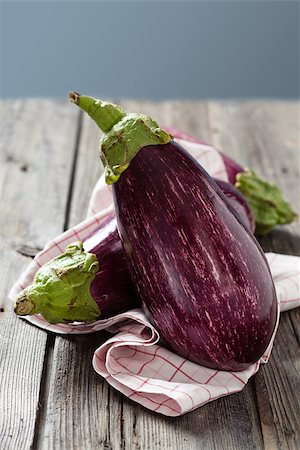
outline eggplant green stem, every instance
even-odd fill
[[[121,120],[126,114],[120,106],[111,103],[98,100],[94,99],[93,98],[91,102],[91,97],[84,96],[74,92],[69,93],[69,99],[83,110],[88,113],[90,117],[94,120],[100,129],[105,133],[109,132],[115,124]]]
[[[258,177],[255,172],[247,168],[245,171],[237,174],[236,179],[235,187],[244,195],[250,206],[255,220],[255,234],[260,235],[267,235],[277,225],[281,225],[291,223],[297,216],[287,201],[283,197],[281,190],[276,185]]]
[[[111,184],[117,182],[121,175],[129,166],[132,160],[143,147],[154,145],[161,145],[169,143],[173,138],[162,129],[158,125],[153,119],[143,114],[127,113],[119,106],[112,103],[106,102],[90,97],[81,95],[75,92],[70,92],[69,97],[70,101],[76,104],[92,118],[103,132],[100,142],[100,156],[105,169],[106,183]]]
[[[78,321],[93,321],[100,317],[100,310],[90,293],[90,286],[99,268],[99,263],[95,254],[84,252],[82,242],[75,242],[67,247],[63,253],[42,266],[35,275],[33,283],[19,294],[16,300],[14,309],[16,314],[21,316],[37,314],[41,314],[47,321],[53,324],[58,323]]]

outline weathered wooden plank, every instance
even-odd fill
[[[90,336],[69,339],[62,337],[55,338],[54,361],[47,403],[39,438],[37,442],[37,448],[64,449],[81,448],[130,449],[177,449],[220,448],[262,448],[262,440],[252,381],[240,395],[225,398],[207,405],[182,418],[171,419],[155,414],[128,400],[107,385],[91,368],[91,357],[94,349],[101,340],[101,336]],[[207,103],[173,102],[156,103],[127,101],[122,105],[130,111],[140,111],[153,116],[161,123],[181,129],[201,137],[209,142],[212,133],[208,115],[208,107]],[[88,118],[83,118],[83,123],[76,169],[72,202],[69,221],[73,225],[84,217],[92,188],[98,177],[100,170],[95,163],[98,153],[99,132]]]
[[[17,318],[12,311],[12,306],[7,299],[8,290],[31,259],[22,254],[34,253],[53,236],[62,231],[74,150],[78,112],[71,109],[65,103],[43,100],[37,101],[0,102],[0,249],[2,257],[0,263],[0,377],[1,381],[0,396],[0,449],[28,449],[32,444],[39,403],[39,396],[47,338],[47,333]]]
[[[255,378],[255,382],[265,446],[268,450],[273,448],[286,449],[298,449],[300,440],[299,411],[299,398],[298,394],[300,387],[300,381],[299,377],[300,369],[300,348],[292,326],[289,313],[284,313],[281,319],[271,358],[267,366],[264,366]]]
[[[123,430],[125,449],[158,449],[162,448],[170,450],[177,449],[203,449],[222,448],[231,449],[244,448],[249,450],[262,448],[262,443],[258,418],[256,411],[253,407],[253,393],[252,395],[250,384],[242,393],[233,395],[228,398],[223,398],[202,407],[184,416],[175,419],[164,417],[148,411],[137,405],[132,406],[126,398],[123,402],[124,420]]]
[[[82,123],[80,137],[80,145],[77,160],[73,187],[72,198],[69,221],[69,225],[74,225],[85,218],[87,212],[89,199],[95,184],[103,172],[103,167],[100,160],[99,146],[99,142],[101,134],[99,129],[95,123],[85,114],[82,117]]]
[[[211,127],[209,121],[208,106],[207,102],[175,101],[158,102],[138,101],[129,100],[121,102],[125,109],[131,112],[139,111],[152,117],[162,126],[170,126],[199,137],[205,141],[210,142],[211,140]]]
[[[210,105],[210,117],[216,125],[216,132],[214,136],[214,143],[224,149],[228,146],[237,154],[241,152],[244,162],[268,179],[275,181],[282,189],[286,197],[295,207],[299,207],[300,202],[299,169],[299,103],[293,102],[257,102],[233,103],[215,103]],[[300,351],[299,347],[300,325],[299,308],[282,315],[272,355],[268,364],[261,369],[255,377],[255,384],[265,448],[295,449],[299,447],[300,438],[299,415],[300,405],[299,396],[294,394],[300,391]],[[260,239],[261,244],[266,251],[300,255],[300,242],[299,221],[290,225],[275,229],[270,236]],[[230,140],[229,131],[233,137]]]
[[[60,449],[102,448],[105,439],[102,433],[101,421],[109,422],[107,405],[108,399],[106,386],[93,370],[91,364],[92,356],[95,349],[104,339],[104,334],[98,333],[92,336],[68,336],[63,338],[56,337],[53,355],[53,362],[47,395],[47,400],[35,444],[35,448]],[[102,414],[94,414],[96,410]]]

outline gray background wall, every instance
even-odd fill
[[[47,96],[65,96],[68,91],[73,89],[86,93],[105,97],[122,98],[126,97],[160,99],[171,98],[299,97],[299,1],[142,1],[78,2],[74,1],[56,2],[1,1],[1,97]]]

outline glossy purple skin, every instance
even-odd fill
[[[100,269],[97,274],[91,285],[91,295],[99,306],[101,311],[101,318],[107,318],[128,310],[142,305],[134,289],[127,266],[126,259],[117,229],[115,214],[111,213],[108,218],[85,239],[84,246],[85,250],[96,254],[98,260],[100,265]],[[249,206],[239,201],[239,196],[244,197],[233,187],[228,183],[214,179],[225,194],[227,198],[243,220],[246,226],[252,228],[247,215]]]
[[[227,206],[224,195],[213,180],[197,162],[178,144],[172,142],[164,145],[143,147],[132,161],[113,188],[115,206],[119,232],[126,254],[129,270],[136,289],[142,301],[144,310],[148,318],[159,331],[164,341],[177,353],[195,362],[214,369],[237,371],[258,360],[268,345],[275,326],[277,314],[277,304],[274,284],[264,254],[253,236]]]
[[[222,191],[226,196],[227,200],[231,204],[242,220],[245,226],[253,233],[255,229],[255,220],[250,207],[246,199],[241,192],[236,189],[233,185],[228,182],[214,178],[214,180]]]
[[[102,319],[113,316],[128,310],[139,306],[140,302],[136,294],[127,268],[125,256],[121,242],[118,233],[116,219],[114,214],[112,214],[90,235],[84,240],[84,250],[95,254],[99,262],[99,270],[91,284],[90,292],[93,298],[99,306],[101,314],[100,318]]]

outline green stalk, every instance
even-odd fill
[[[244,196],[250,205],[255,221],[255,234],[260,235],[265,235],[271,232],[276,225],[281,225],[291,223],[297,216],[287,201],[283,197],[281,190],[274,184],[262,179],[256,175],[254,171],[248,169],[243,172],[236,175],[236,181],[235,186]]]
[[[101,101],[91,97],[81,95],[72,91],[69,95],[69,99],[87,113],[96,123],[103,132],[100,142],[100,156],[105,169],[106,184],[111,184],[116,183],[120,177],[121,173],[125,171],[136,154],[145,146],[165,144],[170,142],[172,138],[168,133],[161,129],[155,121],[146,115],[133,113],[126,113],[122,108],[115,104]]]

